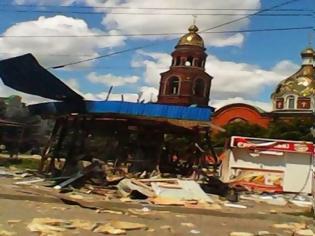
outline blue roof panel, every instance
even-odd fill
[[[174,119],[188,120],[203,121],[209,121],[212,115],[213,111],[213,107],[203,107],[205,108],[195,107],[180,106],[151,103],[142,104],[144,103],[138,103],[115,101],[83,101],[85,102],[81,105],[85,107],[79,111],[79,113],[98,114],[118,114],[140,116],[161,118]],[[29,106],[30,111],[36,114],[49,114],[54,115],[71,113],[78,112],[71,104],[64,102],[53,102],[49,103],[45,103],[33,105]]]

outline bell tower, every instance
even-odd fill
[[[204,41],[198,33],[198,27],[195,25],[191,25],[188,30],[189,32],[180,38],[172,54],[172,62],[169,70],[165,72],[161,73],[160,85],[158,99],[158,103],[165,104],[182,105],[187,106],[191,105],[204,106],[208,106],[211,85],[211,81],[213,77],[205,72],[205,64],[207,55],[205,52]]]

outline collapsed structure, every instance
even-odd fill
[[[160,91],[158,98],[158,103],[133,103],[121,101],[86,101],[78,94],[68,87],[52,74],[42,67],[31,54],[0,61],[0,75],[6,85],[20,91],[59,101],[39,104],[29,106],[30,111],[45,118],[52,119],[56,121],[49,141],[43,153],[43,161],[40,169],[44,168],[44,162],[51,156],[50,169],[54,169],[54,160],[62,157],[66,159],[63,172],[77,172],[76,167],[79,160],[91,160],[95,158],[103,160],[113,160],[117,163],[131,159],[137,163],[136,171],[153,170],[155,166],[164,163],[169,163],[171,157],[185,156],[185,160],[190,168],[194,165],[200,164],[201,152],[208,151],[200,147],[202,140],[206,140],[207,148],[215,156],[214,152],[209,141],[210,121],[214,109],[208,106],[212,77],[205,72],[205,63],[206,55],[203,41],[198,33],[198,28],[194,25],[188,28],[190,32],[181,37],[172,54],[173,58],[170,70],[161,74]],[[183,139],[183,134],[193,143],[184,150],[180,150],[166,139]],[[100,137],[104,141],[99,141]]]

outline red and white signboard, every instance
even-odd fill
[[[312,183],[312,158],[314,155],[314,145],[312,142],[269,139],[234,136],[231,139],[230,146],[226,150],[222,161],[221,172],[222,180],[230,183],[236,186],[241,186],[253,190],[269,192],[300,192],[311,193]]]
[[[314,144],[311,142],[297,141],[281,140],[263,139],[244,137],[237,136],[233,136],[231,139],[231,147],[246,148],[254,150],[275,151],[289,152],[293,152],[306,153],[313,154],[314,152]]]

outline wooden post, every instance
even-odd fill
[[[206,138],[207,142],[209,145],[209,147],[211,154],[215,160],[214,169],[214,173],[218,172],[217,171],[218,162],[218,158],[216,153],[212,144],[211,137],[210,127],[209,129],[208,127],[206,134]]]
[[[78,166],[78,162],[75,157],[75,154],[78,153],[77,150],[78,139],[80,139],[80,123],[80,118],[79,117],[75,117],[73,121],[72,125],[70,129],[73,131],[70,143],[69,148],[65,162],[62,171],[63,175],[70,175],[77,172]]]
[[[47,162],[48,156],[48,155],[55,139],[57,135],[60,128],[60,121],[61,120],[57,119],[54,126],[53,130],[49,139],[42,153],[42,156],[38,170],[40,171],[38,172],[42,172],[44,168],[46,160]]]
[[[59,161],[59,153],[62,146],[64,140],[67,134],[68,128],[68,119],[66,118],[60,122],[60,130],[58,140],[56,145],[53,151],[53,152],[49,166],[48,170],[47,171],[54,173],[56,169],[55,165],[55,161],[56,157]]]

